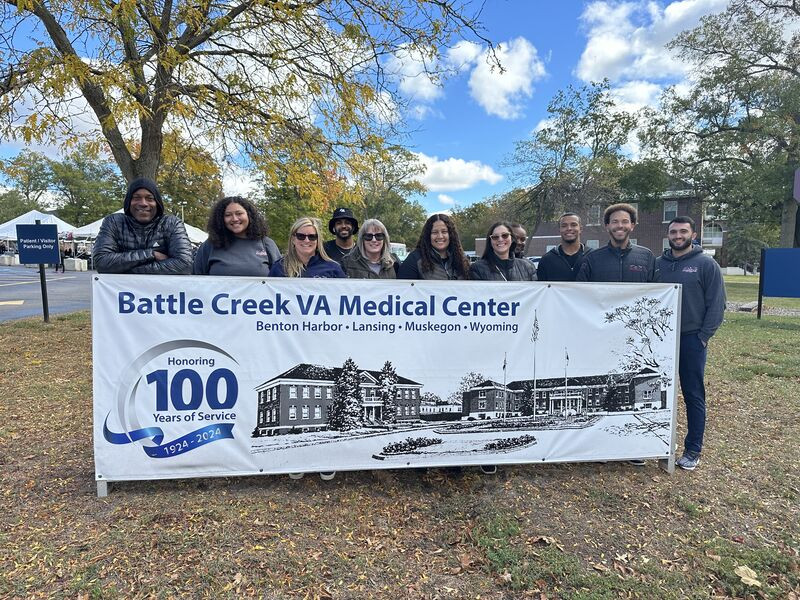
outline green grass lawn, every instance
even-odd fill
[[[483,476],[474,468],[457,475],[438,469],[341,473],[330,483],[311,476],[298,481],[278,476],[127,482],[114,484],[108,498],[95,497],[92,431],[91,324],[87,313],[54,317],[49,325],[34,319],[1,324],[0,401],[0,598],[316,598],[613,599],[797,598],[800,593],[800,451],[797,423],[800,401],[800,318],[731,313],[710,344],[707,377],[709,408],[703,460],[697,471],[665,474],[652,461],[640,469],[623,463],[502,466],[496,476]],[[678,440],[683,438],[685,418],[679,401]]]
[[[741,302],[749,302],[758,300],[759,278],[757,275],[726,275],[724,277],[728,301]],[[765,297],[763,301],[764,306],[770,307],[796,309],[800,310],[800,299]]]

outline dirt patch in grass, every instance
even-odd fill
[[[109,497],[98,500],[93,477],[90,324],[86,313],[54,318],[50,326],[34,320],[2,324],[0,334],[5,360],[0,367],[0,465],[3,505],[0,515],[0,597],[39,598],[249,597],[272,598],[618,598],[790,597],[800,593],[800,486],[797,414],[800,407],[800,319],[770,317],[758,322],[753,315],[732,315],[712,342],[708,370],[709,413],[703,461],[697,471],[666,475],[652,462],[643,468],[614,463],[502,467],[494,477],[469,468],[457,475],[443,470],[341,473],[330,483],[315,478],[260,477],[117,483]],[[681,406],[679,440],[685,430]]]

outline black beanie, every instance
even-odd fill
[[[164,212],[163,200],[155,182],[145,177],[141,177],[133,180],[128,186],[124,201],[124,214],[131,217],[130,209],[130,205],[133,194],[140,189],[145,189],[151,193],[155,199],[157,207],[156,217],[162,216]]]

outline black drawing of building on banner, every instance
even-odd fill
[[[260,436],[325,429],[327,425],[329,410],[335,396],[335,382],[342,371],[341,367],[328,367],[302,363],[255,387],[258,394],[258,415],[254,435]],[[383,408],[379,392],[379,381],[380,371],[362,370],[360,372],[361,400],[364,421],[367,425],[383,422]],[[415,420],[419,418],[421,384],[398,375],[395,394],[396,420]]]
[[[613,374],[559,378],[538,379],[535,385],[533,380],[522,380],[510,382],[504,391],[502,384],[491,380],[485,381],[463,393],[462,416],[468,418],[487,419],[528,414],[562,416],[590,413],[661,409],[666,408],[666,390],[661,390],[661,380],[657,372],[647,368],[637,373]]]

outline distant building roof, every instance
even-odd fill
[[[259,389],[275,381],[284,379],[318,381],[335,381],[342,371],[342,367],[327,367],[305,363],[301,363],[261,384],[255,389]],[[380,377],[380,371],[359,369],[362,379],[366,376],[377,382]],[[421,386],[422,384],[401,376],[397,374],[397,383],[403,385],[416,385]]]

